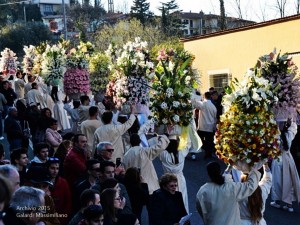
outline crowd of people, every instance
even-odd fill
[[[214,133],[222,111],[222,95],[212,88],[202,96],[196,91],[191,100],[195,110],[195,120],[191,120],[188,142],[184,149],[178,150],[180,140],[177,134],[153,134],[153,123],[149,120],[141,120],[140,112],[135,104],[131,105],[129,114],[116,109],[109,97],[95,102],[85,95],[78,100],[69,100],[58,87],[49,87],[33,75],[25,77],[18,71],[15,78],[0,81],[0,110],[9,147],[7,151],[0,145],[0,192],[0,224],[29,225],[53,224],[70,225],[135,225],[142,224],[142,210],[147,209],[150,225],[178,225],[182,217],[190,213],[188,198],[196,197],[197,209],[203,220],[205,225],[234,224],[266,224],[263,215],[266,200],[272,186],[272,199],[271,206],[293,212],[292,201],[300,202],[300,187],[299,176],[290,150],[291,146],[300,146],[291,144],[297,132],[297,124],[293,121],[287,121],[281,125],[281,139],[282,159],[272,163],[272,173],[267,163],[263,167],[263,178],[256,167],[246,173],[242,180],[232,180],[230,167],[223,173],[215,154],[214,141]],[[207,166],[208,175],[211,180],[202,186],[196,196],[189,196],[183,171],[186,156],[190,154],[192,159],[196,160],[195,154],[204,151],[204,158],[213,160]],[[157,158],[161,160],[164,173],[159,179],[152,161]],[[0,140],[4,139],[1,119]],[[34,156],[30,157],[29,151],[32,147]],[[184,224],[191,224],[188,219]],[[7,157],[4,152],[10,152]]]

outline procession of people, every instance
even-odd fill
[[[232,90],[225,94],[226,89],[212,87],[206,91],[192,88],[195,77],[189,76],[190,64],[180,62],[185,66],[186,72],[173,74],[183,77],[184,84],[175,84],[171,76],[158,76],[152,85],[143,79],[136,68],[126,78],[126,92],[131,93],[123,101],[119,95],[109,95],[107,90],[99,100],[87,89],[86,70],[83,74],[78,67],[75,75],[69,70],[69,77],[59,78],[69,85],[68,89],[58,82],[53,74],[43,77],[25,73],[19,68],[12,76],[0,75],[0,107],[1,113],[0,140],[8,142],[9,146],[0,145],[0,207],[0,224],[40,225],[44,224],[79,225],[134,225],[143,224],[141,212],[146,209],[150,225],[191,225],[189,199],[196,199],[196,207],[205,225],[239,225],[250,224],[263,225],[268,223],[263,217],[267,197],[271,191],[271,206],[294,213],[293,202],[300,203],[300,186],[299,175],[291,152],[299,152],[299,145],[292,143],[299,130],[299,102],[292,114],[276,114],[268,106],[268,99],[275,99],[269,83],[252,71],[247,74],[252,80],[247,83],[247,91]],[[210,180],[201,186],[196,196],[191,196],[188,192],[186,178],[183,171],[187,155],[196,162],[195,154],[204,152],[204,158],[213,161],[207,164],[207,172]],[[167,61],[171,66],[173,52],[169,50],[169,62],[161,57],[158,66],[164,75],[168,74]],[[153,162],[156,158],[161,161],[164,174],[159,178]],[[71,79],[82,82],[78,85],[79,93],[72,93]],[[221,170],[220,158],[229,166],[225,171]],[[151,88],[157,96],[149,98],[147,91]],[[233,173],[240,173],[243,177],[232,178]],[[144,62],[141,67],[152,66],[149,62]],[[251,97],[244,96],[254,89],[258,92],[251,92]],[[124,78],[120,77],[113,82],[119,82]],[[187,88],[175,90],[181,85]],[[266,85],[258,87],[260,81]],[[165,52],[161,51],[160,56],[165,56]],[[192,57],[185,53],[189,61]],[[77,80],[76,76],[85,77]],[[140,39],[135,42],[141,44]],[[151,74],[153,69],[147,71]]]

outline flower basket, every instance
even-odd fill
[[[233,162],[233,167],[238,170],[242,171],[244,173],[248,173],[250,172],[252,168],[260,169],[263,165],[263,164],[267,162],[267,160],[258,161],[255,165],[254,167],[250,167],[250,166],[245,160],[243,161],[238,161],[234,163]]]

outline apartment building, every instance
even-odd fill
[[[58,15],[62,10],[62,2],[63,0],[32,0],[31,3],[32,4],[38,4],[39,7],[41,12],[41,15],[44,16]],[[67,5],[71,4],[70,3],[70,0],[64,0],[64,3]]]
[[[219,31],[220,31],[220,15],[209,14],[205,14],[201,11],[198,13],[194,13],[190,11],[191,12],[179,12],[178,16],[179,16],[183,25],[183,30],[184,36],[202,35],[207,34],[213,33]],[[248,25],[254,24],[256,22],[252,21],[230,17],[226,17],[226,21],[227,29],[235,28]]]

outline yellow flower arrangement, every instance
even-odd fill
[[[227,105],[226,110],[220,118],[220,122],[217,127],[215,138],[216,138],[216,148],[218,157],[227,163],[234,164],[239,162],[243,162],[247,164],[251,167],[258,163],[276,158],[280,155],[279,144],[279,131],[274,116],[269,106],[271,100],[274,96],[271,91],[271,85],[264,79],[258,78],[250,71],[246,76],[247,82],[241,83],[236,91],[234,89],[230,89],[224,99],[223,105]]]

